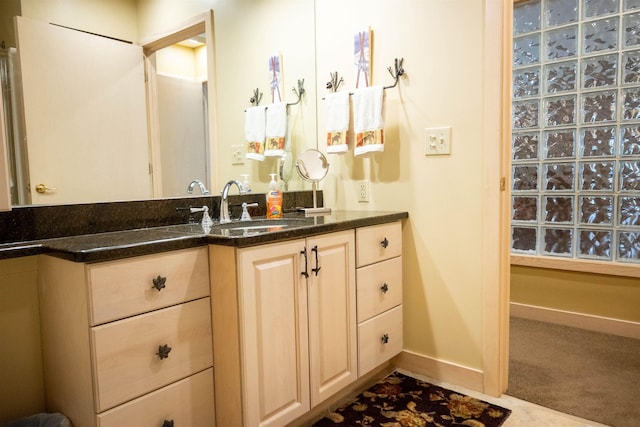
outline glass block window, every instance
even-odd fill
[[[640,0],[531,0],[514,3],[513,32],[512,119],[512,152],[511,253],[580,259],[589,259],[640,264]]]

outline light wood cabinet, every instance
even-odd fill
[[[188,426],[209,427],[214,425],[213,369],[209,368],[158,390],[104,412],[98,415],[98,427],[107,427],[139,426],[162,427],[165,420],[172,421],[175,426]]]
[[[359,357],[358,368],[360,377],[401,352],[403,344],[402,321],[402,231],[400,222],[395,222],[356,229],[357,255],[357,296],[358,318],[358,353]]]
[[[356,295],[355,290],[355,243],[353,229],[309,238],[240,249],[220,246],[210,246],[210,255],[214,333],[214,357],[216,361],[216,407],[218,425],[233,426],[282,426],[303,415],[316,405],[357,379]]]
[[[47,411],[60,411],[68,416],[73,424],[82,427],[128,425],[156,427],[172,421],[177,425],[209,427],[215,425],[214,417],[212,333],[208,277],[209,273],[207,247],[178,251],[93,264],[76,263],[48,256],[41,256],[39,282],[43,343],[43,357]]]

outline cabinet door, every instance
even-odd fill
[[[310,361],[311,403],[312,407],[321,402],[357,379],[357,337],[355,275],[355,239],[353,230],[341,232],[309,238],[307,242],[309,277],[308,281],[309,343]]]
[[[305,248],[303,239],[290,242],[277,243],[238,250],[239,315],[242,352],[243,378],[245,426],[270,426],[283,425],[302,415],[310,409],[309,396],[308,342],[307,321],[307,295],[306,282],[301,274],[304,270],[304,258],[301,252]]]

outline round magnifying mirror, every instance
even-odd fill
[[[323,153],[315,149],[308,149],[300,155],[296,164],[296,167],[300,176],[304,179],[311,182],[317,182],[323,179],[327,175],[329,165],[326,158]]]
[[[317,207],[317,199],[316,197],[317,183],[327,175],[329,164],[323,153],[315,149],[308,149],[299,156],[296,164],[296,168],[299,174],[304,180],[312,182],[313,198],[313,208],[303,208],[306,214],[320,214],[329,213],[332,209],[323,207]]]

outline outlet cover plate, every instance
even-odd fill
[[[357,182],[357,196],[358,202],[369,202],[369,181],[367,180],[362,180]]]

